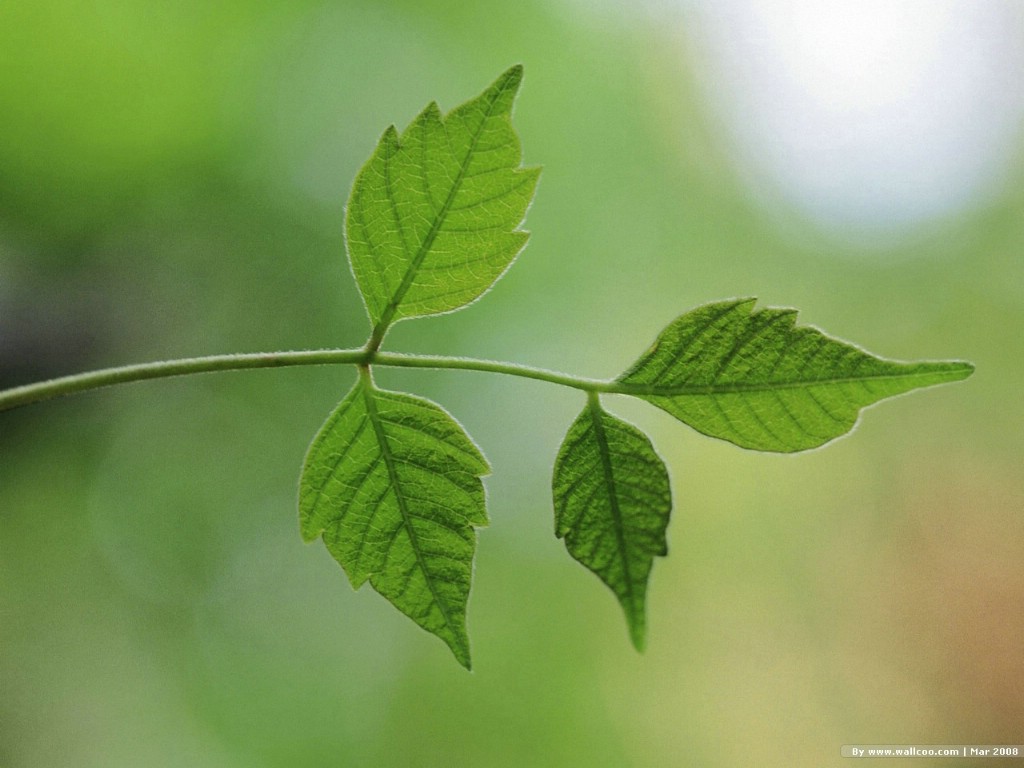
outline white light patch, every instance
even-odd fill
[[[855,238],[900,236],[930,222],[976,205],[999,189],[1005,170],[1015,158],[1024,103],[1020,4],[988,0],[722,0],[714,3],[685,3],[687,24],[697,44],[695,65],[710,104],[722,120],[740,169],[760,196],[780,198],[829,229]]]

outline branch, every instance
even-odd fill
[[[509,363],[458,357],[412,355],[378,352],[362,349],[324,349],[206,356],[123,366],[67,376],[0,391],[0,411],[40,402],[76,393],[139,381],[223,371],[322,365],[377,365],[393,367],[474,370],[529,378],[588,391],[608,391],[610,383]]]

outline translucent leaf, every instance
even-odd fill
[[[599,577],[616,595],[625,613],[632,641],[638,650],[642,650],[645,637],[645,600],[648,578],[654,557],[667,555],[665,533],[671,510],[671,495],[667,471],[647,437],[633,426],[605,412],[595,396],[591,396],[587,406],[569,429],[556,460],[553,478],[556,535],[564,540],[570,554]]]
[[[375,589],[418,624],[446,642],[459,662],[469,669],[470,655],[465,619],[476,539],[474,526],[486,526],[485,495],[480,477],[490,471],[484,456],[460,426],[444,409],[426,399],[377,389],[365,371],[358,382],[327,420],[309,448],[300,483],[300,519],[302,536],[308,541],[321,537],[356,589],[368,580]]]
[[[524,247],[529,233],[518,230],[533,196],[540,171],[536,168],[520,168],[521,148],[511,122],[511,110],[522,76],[521,66],[510,68],[481,95],[443,116],[432,102],[400,136],[392,125],[383,135],[373,156],[359,172],[348,203],[346,225],[349,259],[379,339],[390,324],[398,319],[453,311],[475,300],[495,282]]]
[[[795,327],[796,310],[768,308],[754,311],[755,298],[711,303],[680,316],[662,332],[652,347],[619,380],[631,393],[651,402],[706,435],[727,440],[745,448],[781,452],[793,452],[817,447],[852,430],[861,408],[910,390],[964,379],[973,372],[972,364],[955,361],[905,363],[878,358],[848,343],[831,338],[812,327]]]

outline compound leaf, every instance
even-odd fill
[[[646,623],[645,600],[648,579],[654,557],[668,554],[665,533],[671,510],[671,493],[666,469],[646,436],[634,427],[604,411],[595,395],[591,395],[587,406],[569,429],[555,463],[552,486],[554,499],[556,536],[563,539],[570,554],[599,577],[615,594],[624,610],[632,641],[638,650],[643,649]]]
[[[490,471],[486,459],[455,419],[437,405],[422,398],[378,389],[365,369],[354,387],[329,417],[310,446],[302,472],[299,501],[301,532],[307,542],[322,536],[325,545],[345,571],[355,589],[366,582],[419,625],[444,640],[463,667],[470,668],[470,653],[465,621],[476,540],[474,526],[486,526],[485,495],[480,477]]]
[[[711,303],[681,315],[662,332],[653,345],[619,380],[626,392],[653,403],[704,434],[729,441],[744,448],[780,452],[793,452],[814,448],[850,431],[857,421],[860,409],[881,400],[919,388],[965,379],[973,372],[972,364],[956,361],[906,363],[881,359],[843,341],[831,338],[813,327],[795,327],[796,310],[768,308],[754,311],[755,298]]]
[[[378,338],[382,337],[388,326],[399,319],[453,311],[479,298],[501,275],[525,246],[529,234],[518,229],[534,194],[540,169],[520,167],[521,149],[511,122],[511,110],[523,74],[521,65],[510,68],[481,95],[443,116],[433,102],[399,136],[393,125],[384,133],[373,155],[357,176],[349,200],[346,219],[347,244],[350,262]]]

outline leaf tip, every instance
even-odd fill
[[[644,653],[646,646],[646,626],[643,616],[632,618],[628,618],[630,639],[635,649],[638,653]]]
[[[464,630],[461,632],[456,632],[451,636],[443,638],[458,663],[468,672],[472,672],[472,665],[468,635]]]
[[[521,63],[517,63],[506,70],[499,79],[507,87],[517,87],[522,80],[524,72],[524,68]]]
[[[928,376],[928,380],[918,386],[924,387],[940,384],[953,383],[969,378],[975,372],[975,367],[971,362],[956,360],[946,361],[927,361],[917,364],[918,369]]]
[[[524,72],[522,64],[516,64],[511,67],[501,74],[488,90],[499,98],[503,99],[504,109],[510,111],[511,107],[522,81]]]
[[[956,381],[968,378],[975,372],[976,366],[972,363],[968,361],[951,361],[950,373],[956,378],[951,379]]]

